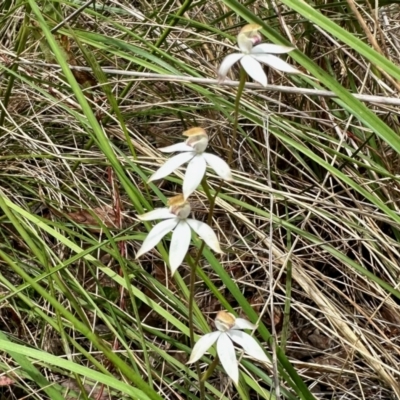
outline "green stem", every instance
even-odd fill
[[[199,263],[200,258],[205,246],[205,242],[202,241],[194,263],[191,266],[190,280],[189,289],[189,303],[188,307],[189,317],[189,332],[191,348],[193,348],[195,344],[194,333],[194,303],[195,289],[196,273],[197,267]],[[198,376],[200,395],[200,400],[205,400],[205,387],[204,383],[201,378],[201,372],[199,362],[195,362],[196,371]]]
[[[236,142],[238,127],[238,122],[240,105],[240,101],[244,88],[246,80],[247,74],[243,68],[244,67],[240,67],[240,79],[236,97],[235,101],[234,116],[234,124],[233,129],[232,140],[230,148],[230,152],[228,154],[228,164],[231,165],[233,157],[233,150]]]
[[[190,280],[189,287],[189,303],[188,307],[189,317],[189,334],[190,338],[191,348],[193,348],[195,343],[194,338],[194,303],[195,289],[196,271],[199,264],[200,258],[203,252],[206,243],[202,240],[202,241],[195,260],[193,264],[189,261],[191,268]],[[211,224],[215,201],[219,191],[221,188],[221,184],[216,192],[216,196],[212,196],[207,182],[205,176],[202,181],[202,186],[207,197],[210,202],[210,210],[207,222],[209,226]],[[200,399],[203,400],[205,395],[204,390],[204,377],[202,377],[198,361],[195,364],[199,380],[200,394]],[[218,357],[216,357],[217,361],[218,363]]]
[[[211,363],[206,371],[203,375],[201,379],[203,382],[207,381],[207,380],[211,375],[217,366],[219,362],[219,358],[218,355],[216,355],[212,363]]]
[[[193,264],[189,261],[191,268],[190,280],[189,289],[189,303],[188,307],[189,317],[189,333],[191,345],[192,349],[194,346],[194,306],[195,284],[197,267],[199,264],[200,258],[205,246],[205,243],[202,239],[202,241],[195,260]],[[208,224],[210,225],[212,217],[213,207],[215,200],[211,194],[210,189],[206,180],[205,176],[202,181],[202,186],[211,205],[210,211],[208,217]],[[204,380],[202,379],[199,364],[197,361],[195,364],[199,380],[200,392],[200,399],[203,400],[204,398]]]
[[[211,226],[213,214],[217,197],[222,187],[222,181],[219,185],[215,192],[214,196],[211,195],[210,187],[209,187],[207,182],[206,179],[203,179],[202,184],[203,189],[210,203],[209,214],[208,213],[207,224]]]

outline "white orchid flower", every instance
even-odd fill
[[[239,375],[238,364],[233,343],[234,342],[240,345],[248,355],[261,362],[267,362],[269,361],[263,350],[254,338],[248,334],[240,330],[243,329],[249,329],[254,330],[257,326],[246,320],[241,318],[235,318],[235,316],[225,311],[219,311],[216,317],[215,322],[217,331],[206,334],[199,339],[193,349],[188,363],[193,363],[199,360],[210,347],[216,342],[217,353],[222,365],[229,377],[233,380],[236,385],[238,384]]]
[[[240,52],[228,55],[222,62],[218,72],[219,81],[221,82],[225,79],[228,72],[236,62],[240,61],[241,65],[250,77],[265,87],[267,84],[267,77],[261,64],[265,64],[277,70],[288,73],[300,73],[300,71],[278,57],[271,54],[283,54],[294,50],[294,48],[275,44],[259,44],[262,38],[259,32],[261,26],[254,24],[250,24],[243,27],[239,33],[237,39]]]
[[[205,153],[208,143],[208,136],[206,132],[203,128],[195,127],[184,132],[183,135],[189,137],[184,143],[180,143],[160,149],[160,151],[167,153],[180,151],[181,153],[171,158],[150,177],[148,181],[149,182],[163,178],[167,176],[187,162],[189,162],[184,178],[183,185],[183,193],[185,200],[196,190],[205,174],[207,165],[211,167],[220,178],[229,181],[233,180],[230,168],[226,162],[219,157],[209,153]]]
[[[191,239],[191,229],[213,250],[218,253],[223,253],[220,247],[218,239],[215,233],[207,224],[197,220],[188,218],[191,211],[190,204],[184,200],[183,195],[180,194],[169,199],[168,204],[169,208],[162,208],[153,210],[137,217],[142,221],[149,221],[159,219],[165,220],[154,226],[148,234],[141,247],[136,255],[136,259],[152,249],[160,242],[165,235],[172,231],[172,235],[169,254],[169,259],[172,275],[181,264],[188,250]]]

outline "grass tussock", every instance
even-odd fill
[[[166,204],[166,198],[180,192],[182,172],[148,185],[145,180],[166,160],[158,148],[182,141],[181,132],[195,125],[205,128],[211,137],[210,151],[231,162],[235,181],[222,183],[214,174],[208,180],[210,195],[218,194],[210,221],[225,252],[221,257],[205,249],[199,259],[195,287],[194,323],[196,336],[212,330],[215,313],[224,308],[260,324],[254,335],[272,357],[267,366],[242,357],[240,387],[236,388],[218,366],[205,383],[206,399],[400,399],[400,335],[399,242],[400,238],[399,113],[397,105],[358,101],[352,94],[396,98],[400,89],[398,4],[345,1],[317,2],[313,7],[290,0],[275,2],[198,2],[92,1],[34,1],[4,0],[0,5],[0,160],[0,390],[2,399],[201,399],[195,367],[186,365],[190,353],[189,308],[190,263],[197,259],[201,241],[195,239],[186,261],[172,278],[168,266],[169,239],[137,261],[135,256],[151,225],[140,223],[136,215]],[[298,67],[305,75],[284,75],[267,68],[268,84],[316,91],[314,95],[278,91],[247,85],[240,101],[236,142],[234,137],[236,86],[215,84],[216,72],[221,60],[234,48],[237,31],[246,23],[260,23],[266,42],[289,43],[299,49],[282,58]],[[210,211],[208,195],[201,186],[190,199],[196,218],[206,222]],[[214,358],[208,354],[199,365],[203,373]],[[317,95],[322,88],[332,91],[331,97]],[[236,66],[228,76],[235,81],[239,76]],[[186,76],[188,80],[170,79],[169,75]]]

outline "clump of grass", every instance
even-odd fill
[[[135,215],[162,205],[180,186],[182,176],[178,174],[154,185],[144,183],[164,160],[157,148],[175,143],[184,129],[197,125],[211,133],[212,152],[226,158],[231,150],[235,180],[218,193],[211,221],[227,253],[221,258],[204,249],[195,281],[194,321],[197,334],[208,330],[217,311],[223,307],[259,324],[256,337],[270,352],[275,346],[278,358],[267,367],[244,359],[239,392],[218,367],[204,384],[207,398],[304,398],[388,398],[400,395],[398,366],[400,350],[399,334],[398,243],[399,234],[397,108],[391,105],[359,102],[354,93],[396,98],[400,73],[396,48],[397,4],[373,9],[362,3],[354,13],[354,2],[308,5],[290,0],[264,5],[225,0],[221,3],[94,2],[82,8],[83,2],[18,2],[7,0],[0,5],[0,199],[1,345],[3,352],[1,371],[11,384],[3,387],[4,398],[153,398],[200,398],[196,373],[186,365],[190,352],[188,323],[189,265],[180,268],[172,279],[168,272],[166,246],[162,245],[139,262],[133,259],[147,233]],[[299,88],[299,93],[285,93],[246,85],[241,98],[236,141],[232,143],[236,87],[170,79],[167,74],[214,80],[220,60],[231,51],[237,31],[246,23],[259,23],[269,41],[296,46],[298,50],[291,55],[305,76],[286,76],[268,70],[268,84]],[[208,195],[199,188],[193,200],[196,218],[207,221]],[[303,88],[330,89],[336,98],[300,94]],[[159,79],[117,74],[110,70],[158,73]],[[211,197],[218,191],[219,180],[208,180]],[[90,73],[78,73],[74,66],[89,67]],[[207,369],[211,359],[205,358],[200,370]],[[235,69],[229,77],[239,79]]]

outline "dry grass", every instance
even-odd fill
[[[227,253],[218,260],[265,324],[285,346],[289,360],[318,399],[400,399],[400,300],[370,277],[374,276],[398,289],[399,270],[399,223],[358,191],[359,186],[398,215],[399,205],[398,154],[333,99],[246,89],[241,101],[240,138],[232,144],[232,107],[237,89],[226,86],[211,86],[107,75],[108,84],[119,105],[120,116],[114,112],[97,73],[79,78],[81,83],[96,82],[96,86],[86,91],[87,99],[134,188],[150,206],[161,206],[163,199],[143,183],[139,170],[149,175],[165,158],[156,148],[180,141],[182,131],[193,125],[203,126],[212,136],[212,151],[226,158],[233,147],[235,182],[224,185],[213,216],[213,224]],[[188,282],[189,267],[180,267],[181,280],[171,278],[158,250],[148,254],[136,265],[132,260],[140,244],[138,234],[145,231],[135,217],[137,211],[99,143],[90,143],[91,129],[61,71],[33,63],[55,63],[34,18],[25,25],[26,8],[20,7],[7,18],[5,6],[0,7],[0,60],[1,111],[5,119],[0,128],[0,190],[9,200],[85,250],[103,240],[105,246],[90,253],[109,271],[125,276],[115,252],[118,248],[138,289],[172,315],[187,325],[186,300],[182,286]],[[68,52],[70,64],[90,65],[79,46],[83,46],[105,68],[142,70],[138,63],[145,58],[160,69],[212,78],[229,42],[219,32],[235,34],[242,20],[233,13],[215,24],[214,20],[230,10],[221,2],[201,3],[186,12],[161,47],[168,57],[151,50],[182,5],[174,2],[154,4],[123,1],[96,2],[96,12],[85,10],[67,24],[79,40],[74,40],[67,25],[59,30],[58,40]],[[41,279],[41,283],[58,301],[85,321],[92,330],[106,330],[106,340],[126,358],[126,348],[137,349],[136,361],[146,378],[146,368],[141,345],[134,328],[136,321],[128,293],[101,269],[82,257],[58,271],[59,279]],[[0,260],[2,276],[1,330],[17,341],[59,356],[72,353],[69,359],[92,368],[93,360],[80,355],[68,337],[72,338],[115,376],[120,376],[98,352],[31,287],[19,292],[66,330],[61,335],[15,292],[25,281]],[[280,17],[271,18],[270,25],[288,35],[297,48],[334,76],[337,81],[351,92],[396,97],[399,84],[359,55],[296,14],[279,5]],[[184,335],[151,305],[141,304],[139,310],[157,389],[163,398],[187,398],[185,372],[156,352],[160,348],[181,362],[186,361]],[[377,21],[373,11],[363,4],[357,10],[383,54],[398,63],[398,5],[379,9]],[[0,248],[34,278],[47,271],[8,215],[3,212],[0,216]],[[67,244],[21,216],[22,225],[46,255],[48,268],[60,265],[75,254]],[[7,354],[0,361],[1,369],[15,379],[15,385],[3,390],[3,399],[47,398]],[[71,213],[84,209],[107,210],[110,204],[115,224],[110,226],[114,243]],[[322,10],[325,14],[368,42],[359,20],[342,5]],[[198,279],[196,300],[209,325],[221,305],[207,285]],[[205,258],[201,268],[231,306],[241,313],[238,301]],[[8,73],[16,56],[15,48],[23,25],[30,29],[20,58],[33,64],[19,64],[9,98],[4,97],[13,75]],[[398,133],[399,110],[394,106],[369,104],[369,108]],[[219,371],[208,382],[228,398],[238,398],[235,390]],[[209,207],[207,198],[201,189],[192,199],[197,218],[206,220]],[[269,71],[269,84],[301,86],[301,81]],[[156,184],[166,197],[178,192],[180,184],[174,179]],[[50,381],[60,380],[64,370],[40,367]],[[110,39],[137,45],[144,52],[138,57]],[[248,7],[258,16],[274,15],[257,2]],[[122,119],[137,155],[131,155],[123,134]],[[117,398],[106,390],[90,395],[92,399]],[[269,383],[250,370],[249,374],[265,389]],[[67,5],[61,6],[64,18],[76,9]],[[76,377],[71,373],[64,387],[70,387]],[[209,182],[214,191],[220,183],[214,177]],[[51,12],[41,5],[51,27]],[[329,170],[329,164],[352,182]],[[263,398],[252,389],[248,398]],[[113,333],[106,321],[116,321]],[[273,368],[262,368],[271,377]],[[97,303],[95,308],[82,293]],[[127,34],[132,29],[137,39]]]

